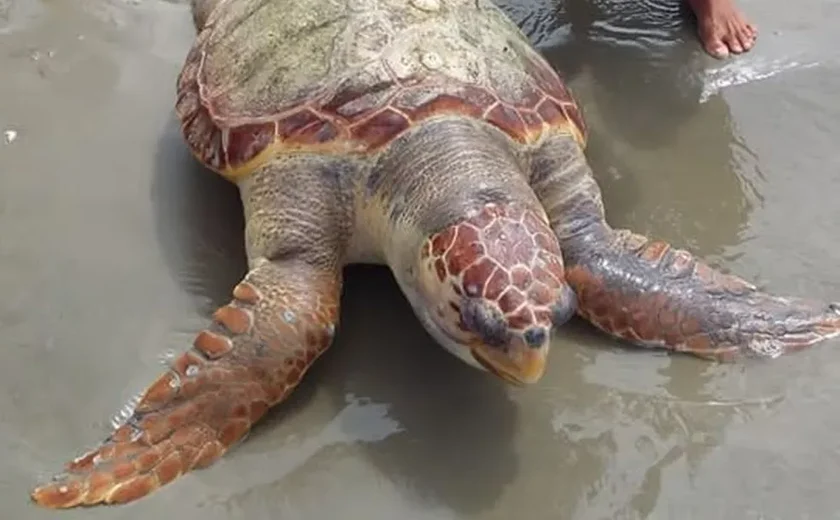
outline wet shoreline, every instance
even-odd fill
[[[426,337],[386,270],[356,266],[349,271],[338,341],[288,403],[279,408],[224,460],[130,506],[65,512],[65,518],[137,519],[160,515],[188,518],[311,518],[510,519],[762,518],[767,519],[838,518],[838,417],[832,405],[840,399],[840,361],[835,342],[771,363],[725,366],[621,348],[581,323],[571,323],[553,348],[550,371],[538,386],[508,389],[456,361]],[[3,347],[0,351],[0,456],[5,463],[0,490],[9,517],[39,519],[55,514],[29,505],[28,488],[59,469],[68,456],[102,438],[112,414],[159,373],[162,353],[182,350],[215,306],[223,303],[245,267],[237,190],[195,164],[183,144],[172,112],[175,78],[193,35],[186,4],[166,1],[83,0],[73,3],[0,0],[0,280]],[[840,224],[837,136],[840,132],[840,66],[833,53],[840,8],[813,0],[802,4],[742,2],[762,32],[755,51],[735,60],[720,62],[704,57],[678,11],[670,7],[654,17],[635,2],[564,4],[544,1],[500,2],[568,79],[593,130],[588,154],[599,177],[611,222],[674,242],[777,292],[840,300],[840,279],[835,274]]]

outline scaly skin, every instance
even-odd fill
[[[556,237],[551,233],[545,213],[529,186],[526,177],[514,155],[510,140],[487,123],[451,116],[423,122],[391,145],[366,181],[363,207],[372,206],[385,222],[375,227],[385,229],[383,256],[420,319],[439,343],[465,362],[491,372],[512,383],[534,383],[544,371],[550,347],[551,325],[561,325],[575,313],[574,293],[563,280],[563,265]]]
[[[690,353],[703,358],[728,361],[744,356],[774,358],[840,335],[840,305],[769,294],[738,277],[715,270],[685,251],[626,230],[614,230],[606,222],[600,191],[579,145],[569,136],[559,132],[547,139],[535,156],[532,165],[532,186],[544,205],[560,242],[566,264],[566,280],[577,293],[579,314],[601,330],[636,345]]]
[[[33,499],[39,504],[53,509],[101,503],[125,503],[144,496],[190,470],[207,466],[219,458],[263,416],[267,410],[287,397],[311,365],[329,347],[336,324],[339,290],[338,273],[289,262],[266,262],[252,269],[233,292],[234,301],[216,311],[214,325],[196,335],[192,348],[173,361],[171,369],[148,387],[131,418],[100,445],[67,465],[66,473],[56,481],[34,490]]]

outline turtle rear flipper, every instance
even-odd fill
[[[708,359],[729,360],[742,356],[773,358],[840,335],[840,306],[766,293],[739,277],[716,270],[694,257],[691,253],[628,231],[612,229],[606,222],[600,192],[582,151],[573,137],[557,134],[544,144],[532,162],[532,185],[545,206],[553,229],[560,242],[566,269],[566,280],[578,296],[578,313],[603,331],[637,345],[686,352]]]
[[[291,393],[314,362],[331,344],[338,318],[341,278],[337,210],[327,189],[311,184],[320,183],[323,177],[310,175],[313,164],[303,164],[301,159],[268,164],[241,185],[247,218],[247,245],[251,270],[233,290],[233,301],[214,312],[212,325],[196,335],[192,348],[175,359],[169,369],[145,390],[132,415],[98,447],[69,463],[64,474],[31,492],[37,504],[54,509],[105,503],[126,503],[142,497],[189,471],[210,465],[246,434],[257,420]],[[280,191],[283,181],[309,185],[306,199]],[[323,198],[330,208],[318,201]]]

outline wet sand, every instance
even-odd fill
[[[690,358],[624,349],[577,321],[564,329],[553,348],[550,368],[542,383],[526,389],[509,388],[466,366],[433,343],[416,321],[386,270],[354,267],[348,275],[338,340],[288,403],[280,407],[223,460],[126,507],[68,511],[61,518],[102,518],[463,519],[840,519],[840,414],[840,356],[837,341],[774,362],[719,366]],[[160,356],[184,349],[215,306],[224,303],[245,267],[236,189],[196,165],[183,145],[172,113],[174,81],[193,35],[187,8],[179,2],[100,0],[66,2],[0,0],[0,294],[0,461],[0,498],[4,518],[36,519],[57,517],[28,503],[28,489],[107,433],[109,418],[161,371]],[[601,182],[611,223],[667,239],[777,292],[839,300],[840,216],[840,157],[836,145],[840,130],[840,63],[836,51],[840,6],[826,2],[740,2],[762,31],[752,53],[723,63],[704,56],[675,5],[638,2],[520,0],[501,2],[575,88],[593,132],[588,154]]]

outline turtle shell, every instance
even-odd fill
[[[277,153],[296,150],[330,153],[371,153],[380,149],[420,120],[444,114],[458,114],[486,120],[520,143],[534,143],[548,127],[564,126],[584,145],[586,126],[569,89],[515,25],[490,2],[481,0],[295,0],[223,0],[198,36],[179,77],[176,110],[182,122],[183,133],[194,154],[210,168],[231,179],[245,175]]]

